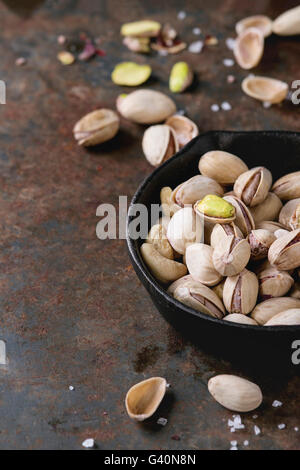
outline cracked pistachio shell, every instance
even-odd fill
[[[275,235],[271,232],[267,230],[260,229],[256,229],[251,231],[247,238],[250,245],[251,251],[251,259],[257,261],[255,260],[260,260],[267,257],[269,248],[276,239]]]
[[[215,269],[212,258],[213,250],[210,246],[203,243],[195,243],[188,246],[186,250],[186,264],[189,272],[195,280],[196,280],[207,286],[214,286],[219,283],[222,279],[222,275]]]
[[[243,271],[235,276],[227,277],[224,286],[223,295],[223,299],[226,310],[230,313],[236,313],[247,314],[251,312],[255,306],[258,294],[258,280],[256,275],[252,272],[246,269],[243,270]]]
[[[235,42],[233,51],[237,62],[242,68],[248,70],[254,68],[260,61],[262,57],[264,49],[264,37],[261,31],[257,28],[252,27],[248,28],[239,34]]]
[[[300,170],[286,175],[277,180],[273,185],[272,190],[281,200],[288,200],[295,199],[300,197]]]
[[[249,209],[248,208],[240,199],[234,196],[224,196],[224,199],[229,202],[235,207],[236,213],[235,223],[239,228],[242,232],[245,237],[249,232],[255,228],[255,224]]]
[[[171,201],[172,189],[169,187],[163,187],[160,192],[160,198],[161,202],[162,210],[165,216],[172,217],[176,211],[177,212],[181,207],[180,206],[176,204]]]
[[[169,126],[165,125],[156,125],[148,127],[144,133],[142,144],[143,151],[146,158],[151,165],[155,166],[159,165],[174,155],[178,150],[178,143],[174,132]]]
[[[262,229],[267,230],[275,234],[275,232],[281,229],[285,229],[285,226],[281,224],[278,222],[270,220],[266,220],[259,222],[256,226],[257,229]]]
[[[282,208],[282,202],[275,193],[269,192],[265,200],[261,203],[250,209],[252,216],[254,220],[255,224],[257,224],[263,221],[268,221],[277,220],[280,212]]]
[[[169,86],[170,90],[174,93],[181,93],[190,86],[193,80],[193,73],[189,65],[185,62],[181,61],[173,65],[170,75],[169,82]]]
[[[140,37],[154,37],[158,35],[161,28],[161,24],[156,21],[148,20],[140,20],[142,21],[137,21],[123,24],[121,28],[121,35],[125,36]]]
[[[296,268],[300,266],[300,229],[291,231],[287,234],[282,236],[274,241],[269,249],[268,256],[269,262],[276,267],[281,270],[290,270]]]
[[[166,378],[158,377],[153,377],[138,383],[131,387],[127,393],[125,400],[125,404],[127,412],[130,418],[137,421],[143,421],[153,415],[157,409],[165,395],[167,386]]]
[[[243,19],[239,21],[236,25],[236,31],[237,35],[241,34],[243,32],[247,29],[251,27],[255,27],[261,31],[264,37],[269,37],[272,33],[272,20],[268,17],[264,15],[253,15],[255,16],[250,16]]]
[[[259,289],[260,296],[263,298],[278,297],[284,296],[290,290],[294,283],[294,279],[290,276],[288,272],[284,271],[280,271],[274,267],[269,268],[265,269],[258,273]]]
[[[217,182],[210,178],[202,175],[196,175],[178,186],[174,190],[171,196],[171,201],[182,207],[185,205],[191,205],[195,204],[197,200],[204,198],[208,194],[213,194],[221,196],[223,195],[223,189]]]
[[[179,287],[187,287],[192,286],[196,287],[199,286],[200,283],[198,281],[194,280],[192,276],[189,274],[187,275],[182,277],[175,281],[168,287],[167,292],[171,295],[173,295],[178,286]]]
[[[281,312],[293,308],[300,308],[300,299],[289,297],[278,297],[274,298],[268,299],[256,305],[254,309],[251,314],[251,318],[253,318],[258,324],[263,325],[269,321],[272,317]]]
[[[256,206],[261,203],[267,198],[272,182],[272,176],[269,170],[263,167],[255,167],[240,175],[237,179],[234,185],[234,192],[236,196],[240,199],[248,206],[252,207]]]
[[[283,207],[280,212],[279,217],[279,222],[289,229],[290,230],[294,230],[300,228],[300,198],[296,198],[298,199],[293,199],[287,202]]]
[[[112,82],[118,85],[129,86],[137,86],[147,81],[150,76],[152,71],[150,65],[142,65],[132,62],[123,62],[116,65],[111,75]]]
[[[187,270],[185,265],[176,261],[166,258],[159,253],[151,243],[144,243],[141,247],[141,254],[144,261],[148,267],[155,278],[163,283],[167,283],[172,282],[181,277],[187,274]]]
[[[148,243],[152,243],[155,249],[163,256],[169,259],[174,259],[174,256],[173,249],[168,240],[166,235],[166,231],[162,225],[158,224],[152,226],[151,230],[149,232],[146,242]]]
[[[131,121],[142,124],[155,124],[163,121],[176,112],[176,107],[173,101],[166,95],[160,92],[148,89],[143,89],[134,91],[128,95],[124,94],[120,95],[117,100],[117,109],[123,117]]]
[[[282,81],[275,79],[267,77],[259,76],[247,76],[242,82],[241,86],[244,93],[253,98],[261,101],[266,102],[273,104],[277,104],[281,102],[286,98],[288,91],[288,84]]]
[[[241,412],[246,412],[253,411],[261,405],[263,398],[261,390],[258,385],[245,379],[232,375],[224,375],[226,374],[216,376],[210,379],[208,383],[208,390],[215,400],[224,407],[232,411]]]
[[[231,235],[237,238],[243,238],[243,235],[241,231],[234,223],[234,222],[229,223],[231,224],[217,224],[213,225],[213,227],[210,238],[210,245],[214,248],[220,243],[221,243],[226,240],[227,237]]]
[[[74,137],[77,141],[79,145],[88,146],[96,145],[112,139],[117,133],[119,129],[119,116],[112,110],[103,108],[87,114],[76,123],[73,129]]]
[[[208,287],[199,283],[198,287],[192,286],[180,286],[175,289],[174,294],[175,299],[192,308],[215,318],[222,319],[225,313],[225,310],[222,302],[216,294]]]
[[[173,115],[167,119],[165,124],[169,125],[174,131],[176,135],[179,144],[179,148],[183,148],[187,143],[199,134],[199,131],[197,126],[195,123],[185,116],[177,115]]]
[[[248,170],[247,165],[238,157],[230,153],[217,150],[206,152],[200,159],[199,162],[199,170],[202,175],[207,176],[213,179],[219,183],[224,185],[233,184],[240,175]]]
[[[290,325],[300,325],[300,310],[299,308],[297,309],[290,309],[279,313],[272,317],[264,326],[269,326]]]
[[[258,323],[254,320],[246,315],[236,313],[232,314],[229,314],[222,319],[224,320],[235,323],[245,324],[258,326]]]
[[[169,223],[167,233],[167,237],[170,243],[174,250],[183,255],[185,254],[186,248],[189,245],[202,240],[203,236],[203,225],[199,219],[196,215],[191,207],[182,208],[174,214]]]
[[[300,34],[300,5],[284,12],[273,21],[273,32],[281,36],[287,36],[296,35]]]
[[[221,275],[226,276],[234,276],[241,272],[245,268],[249,261],[250,257],[250,246],[248,242],[244,239],[240,239],[230,235],[214,247],[212,259],[215,268]]]
[[[236,216],[235,211],[235,207],[226,200],[216,195],[208,194],[203,199],[196,202],[194,206],[194,209],[196,213],[204,218],[205,222],[211,223],[228,224],[234,221]]]

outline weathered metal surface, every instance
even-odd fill
[[[213,129],[281,129],[300,130],[298,108],[288,103],[268,109],[240,92],[240,80],[248,74],[237,67],[225,68],[222,61],[233,56],[224,43],[227,37],[233,37],[235,21],[252,13],[265,13],[273,17],[283,10],[283,2],[223,0],[199,1],[170,1],[162,5],[161,1],[77,1],[73,0],[21,2],[5,0],[1,8],[1,49],[0,78],[7,83],[7,105],[0,105],[1,257],[1,338],[7,341],[8,364],[0,367],[0,449],[78,449],[85,438],[94,437],[100,449],[228,449],[233,438],[241,444],[247,439],[251,449],[299,449],[299,436],[293,427],[300,426],[299,395],[300,380],[296,373],[286,377],[279,371],[275,374],[259,370],[259,366],[234,365],[203,353],[184,340],[159,316],[131,268],[123,240],[99,241],[95,234],[97,205],[103,202],[117,204],[119,195],[132,196],[138,184],[151,170],[141,152],[142,127],[122,121],[122,130],[115,140],[95,149],[87,150],[78,147],[72,137],[72,127],[81,116],[99,106],[112,107],[118,94],[126,89],[111,84],[110,74],[114,64],[126,58],[152,64],[154,77],[149,83],[153,88],[167,92],[168,74],[172,64],[179,59],[188,59],[196,72],[197,82],[192,89],[175,98],[177,105],[196,121],[201,131]],[[194,55],[186,51],[176,56],[163,57],[154,54],[149,58],[132,53],[122,46],[119,31],[120,23],[143,17],[171,22],[188,42],[198,39],[191,31],[194,26],[200,27],[205,34],[217,34],[220,44]],[[265,394],[265,402],[255,421],[249,413],[243,419],[247,429],[231,434],[226,424],[232,413],[221,408],[207,393],[206,383],[210,375],[221,372],[236,372],[259,381]],[[137,425],[128,419],[124,406],[125,393],[132,384],[151,375],[164,375],[173,386],[157,415],[169,418],[165,428],[152,423]],[[267,41],[265,57],[256,71],[290,82],[299,78],[299,38],[272,37]],[[56,60],[58,34],[75,35],[82,31],[101,38],[107,56],[65,67]],[[233,110],[212,113],[210,105],[229,101]],[[15,67],[15,59],[20,56],[28,58],[25,67]],[[276,409],[271,406],[273,399],[281,400],[284,406]],[[179,10],[186,10],[187,16],[184,21],[177,20]],[[227,74],[235,74],[235,84],[226,84]],[[256,438],[252,430],[256,423],[263,433]],[[299,3],[285,1],[284,9]],[[285,422],[287,429],[280,431],[276,426]]]

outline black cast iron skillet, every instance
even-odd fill
[[[297,367],[292,361],[291,356],[295,351],[292,347],[293,342],[300,339],[300,326],[284,326],[264,327],[232,323],[210,317],[184,305],[166,293],[165,287],[161,286],[152,275],[141,258],[139,248],[143,240],[133,240],[129,237],[127,229],[127,242],[131,261],[140,280],[149,293],[154,304],[163,317],[178,330],[202,347],[207,349],[224,357],[246,357],[249,361],[265,360],[271,365],[282,363],[286,367]],[[222,150],[235,154],[245,161],[249,168],[262,165],[271,170],[274,181],[285,174],[300,169],[300,133],[279,131],[258,131],[248,132],[210,131],[195,138],[174,156],[150,174],[139,187],[132,200],[128,213],[127,228],[133,218],[132,204],[142,203],[149,208],[151,204],[160,202],[159,194],[162,187],[167,186],[174,187],[191,177],[199,173],[198,166],[199,159],[205,152],[217,149]]]

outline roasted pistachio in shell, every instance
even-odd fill
[[[197,219],[196,215],[191,207],[182,208],[174,214],[169,223],[167,233],[167,237],[174,250],[183,255],[184,255],[186,250],[187,246],[196,242],[197,241],[201,241],[203,237],[203,224]]]
[[[235,313],[231,314],[229,314],[224,317],[223,320],[235,323],[246,324],[251,325],[258,326],[258,323],[254,320],[246,315]]]
[[[223,302],[223,291],[225,280],[224,278],[220,283],[213,287],[212,288],[212,289]]]
[[[214,247],[213,255],[212,258],[214,266],[217,271],[224,276],[234,276],[239,273],[245,268],[249,261],[250,257],[250,246],[248,242],[244,239],[237,238],[231,235],[225,239]]]
[[[272,187],[272,191],[282,200],[288,200],[300,198],[300,170],[286,175],[277,180]]]
[[[281,36],[287,36],[296,35],[300,34],[300,5],[286,11],[276,18],[273,22],[273,32]]]
[[[247,314],[251,312],[255,306],[258,294],[258,279],[254,273],[246,269],[245,268],[242,272],[235,276],[227,277],[224,286],[223,295],[223,299],[226,310],[230,313],[234,313]]]
[[[263,325],[269,321],[272,317],[279,313],[289,309],[296,308],[300,308],[300,299],[289,297],[278,297],[274,298],[268,299],[256,305],[251,314],[251,318],[253,318],[258,324]]]
[[[252,230],[248,236],[248,241],[250,245],[251,251],[251,256],[252,260],[259,260],[267,257],[269,248],[276,239],[275,235],[270,231],[259,229],[255,229],[257,230]]]
[[[279,222],[285,226],[290,230],[294,230],[300,228],[300,198],[296,198],[291,200],[286,203],[280,212],[279,217]]]
[[[256,206],[251,208],[251,213],[253,218],[256,225],[263,221],[271,221],[277,219],[280,212],[282,208],[282,202],[275,193],[269,192],[266,198],[263,202]]]
[[[264,326],[270,326],[291,325],[300,325],[300,309],[290,309],[285,311],[284,311],[277,314],[270,319]]]
[[[199,162],[199,170],[201,174],[209,177],[213,179],[219,183],[226,185],[233,184],[240,175],[248,170],[247,165],[238,157],[230,153],[218,150],[206,152],[200,159]]]
[[[149,243],[152,243],[156,250],[163,256],[169,259],[174,259],[174,256],[173,249],[168,240],[166,235],[166,231],[162,225],[158,224],[152,226],[149,233],[146,241]]]
[[[222,186],[212,179],[208,177],[201,175],[196,175],[178,186],[174,190],[171,196],[171,201],[177,204],[182,207],[186,205],[193,205],[197,201],[203,198],[208,194],[213,194],[221,196],[223,195],[223,190]]]
[[[235,207],[224,199],[216,195],[208,194],[203,199],[196,202],[194,206],[194,209],[196,213],[204,217],[205,221],[210,223],[229,224],[235,220]]]
[[[193,80],[193,73],[188,63],[182,61],[177,63],[173,65],[170,75],[169,82],[169,86],[170,90],[174,93],[181,93],[190,86]]]
[[[187,274],[187,270],[185,265],[176,261],[166,258],[159,253],[153,245],[152,243],[144,243],[141,247],[141,254],[144,261],[156,279],[164,283],[172,282],[181,277]]]
[[[161,377],[152,377],[136,384],[130,388],[126,395],[125,404],[127,412],[130,418],[137,421],[143,421],[153,415],[157,409],[165,395],[167,386],[167,383],[165,379]]]
[[[255,224],[249,209],[247,207],[240,199],[234,196],[224,196],[223,200],[224,199],[234,206],[235,208],[236,213],[235,224],[239,227],[245,237],[249,232],[255,228]]]
[[[172,217],[176,211],[177,212],[181,207],[180,206],[171,201],[172,189],[169,187],[163,187],[160,192],[160,198],[161,202],[162,210],[165,216],[170,217]]]
[[[243,235],[241,231],[234,223],[234,222],[229,223],[231,224],[217,224],[213,225],[213,227],[210,238],[210,245],[214,248],[220,243],[221,243],[226,240],[227,236],[233,236],[236,238],[243,238]]]
[[[199,131],[197,125],[187,117],[179,115],[173,115],[166,120],[166,124],[170,126],[174,131],[178,141],[179,148],[183,148],[187,143],[199,134]]]
[[[208,287],[201,284],[197,287],[185,286],[180,286],[175,290],[174,294],[174,298],[188,306],[208,315],[215,318],[222,319],[225,313],[224,305],[217,295]]]
[[[96,110],[86,115],[76,123],[73,129],[74,137],[77,141],[79,145],[88,146],[96,145],[112,139],[117,133],[119,129],[119,116],[112,110],[103,108],[103,109]]]
[[[169,126],[165,125],[154,125],[156,126],[151,126],[145,131],[142,142],[142,146],[144,154],[149,163],[154,166],[158,166],[165,161],[175,154],[178,150],[178,143],[174,132]]]
[[[142,21],[137,21],[123,24],[121,28],[121,33],[123,36],[140,37],[154,37],[158,35],[161,28],[161,24],[159,22],[151,20],[140,20]]]
[[[291,231],[287,234],[282,236],[274,241],[269,250],[268,255],[269,262],[280,270],[291,270],[300,266],[300,229]]]
[[[248,206],[252,207],[256,206],[261,203],[267,198],[272,182],[272,176],[269,170],[263,167],[256,167],[246,172],[241,174],[237,179],[234,185],[234,192],[236,196],[240,199]]]
[[[275,232],[281,229],[285,229],[285,226],[281,224],[278,222],[270,220],[266,220],[259,222],[256,226],[257,229],[262,229],[267,230],[275,234]]]
[[[264,49],[264,36],[260,29],[252,27],[241,32],[236,39],[233,51],[237,62],[242,68],[248,70],[254,68],[260,61],[262,57]]]
[[[289,292],[294,283],[294,279],[288,272],[284,271],[280,271],[275,267],[271,267],[266,269],[265,269],[258,273],[259,289],[259,293],[262,299],[265,299],[273,297],[279,297],[283,296]]]
[[[186,264],[189,272],[195,280],[196,280],[207,286],[213,286],[219,283],[222,279],[222,275],[215,269],[212,258],[213,253],[213,249],[208,245],[201,243],[194,243],[196,244],[189,245],[186,250]]]

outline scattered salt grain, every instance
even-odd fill
[[[86,448],[93,448],[94,446],[94,440],[93,438],[89,438],[87,439],[82,442],[82,446]]]
[[[231,38],[227,38],[226,41],[226,47],[227,45],[228,49],[233,50],[235,46],[235,41],[236,43],[235,39]]]
[[[169,388],[171,386],[168,382],[166,385],[166,388]]]
[[[16,59],[15,64],[15,65],[20,66],[21,66],[25,65],[27,61],[26,60],[24,57],[20,57]]]
[[[234,64],[234,60],[232,59],[227,59],[229,58],[223,60],[223,62],[224,66],[228,67],[232,67]]]
[[[178,19],[183,20],[186,18],[186,12],[184,11],[180,11],[177,16]]]
[[[299,430],[299,428],[298,427],[294,427],[294,429],[297,433]]]
[[[280,429],[281,430],[286,428],[286,425],[283,423],[282,423],[278,425],[278,429]]]
[[[281,407],[282,406],[282,402],[278,401],[279,400],[274,400],[272,404],[272,406],[276,408],[277,407]]]
[[[235,439],[234,441],[230,441],[231,446],[237,446],[237,442]]]
[[[259,435],[261,432],[260,428],[259,427],[255,425],[254,427],[254,431],[255,435]]]
[[[220,109],[218,104],[215,104],[211,105],[211,110],[214,112],[218,112],[219,110]]]
[[[221,107],[224,111],[228,111],[232,109],[231,105],[229,105],[231,104],[227,102],[223,102],[221,105]]]
[[[253,419],[257,419],[258,417],[258,415],[253,415],[252,417]]]
[[[200,40],[191,43],[188,48],[188,51],[192,53],[201,53],[204,44],[202,40],[201,42]]]
[[[74,386],[70,385],[69,388],[70,391],[73,391],[74,390]]]
[[[196,35],[200,35],[201,33],[201,29],[197,27],[193,28],[193,34]]]
[[[174,114],[178,115],[183,116],[185,115],[185,110],[181,109],[179,110]],[[169,385],[171,384],[167,384],[167,386]]]
[[[243,442],[244,446],[248,446],[249,445],[249,441],[247,440],[246,440]]]
[[[168,420],[165,418],[161,417],[157,420],[157,424],[162,425],[160,426],[164,426],[167,424]]]
[[[266,101],[263,102],[263,107],[267,109],[271,107],[272,105],[270,102]]]

